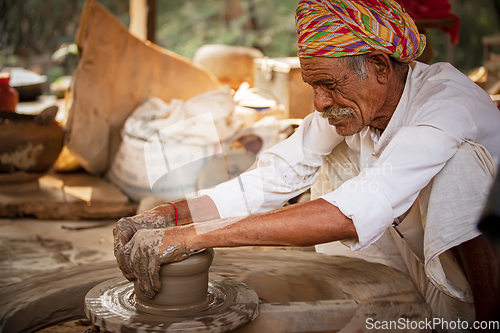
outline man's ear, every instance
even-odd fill
[[[377,80],[380,84],[384,84],[388,82],[393,73],[392,66],[389,55],[383,52],[379,51],[373,51],[368,54],[368,62],[372,67],[377,78]]]

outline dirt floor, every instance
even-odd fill
[[[114,259],[112,230],[116,221],[112,220],[104,221],[45,221],[33,219],[0,219],[0,287],[21,281],[38,274],[75,266]]]

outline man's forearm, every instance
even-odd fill
[[[177,210],[177,225],[184,225],[193,223],[193,217],[196,222],[215,220],[220,218],[216,205],[209,196],[204,195],[199,197],[188,200],[184,199],[173,202]],[[175,210],[171,204],[163,204],[153,209],[163,216],[174,216]]]
[[[208,247],[230,247],[250,245],[287,246],[306,246],[338,240],[356,238],[357,236],[354,225],[351,220],[342,214],[339,209],[322,199],[318,199],[310,202],[286,207],[267,213],[259,214],[239,219],[226,219],[218,221],[207,222],[186,226],[182,231],[187,247],[196,250]]]

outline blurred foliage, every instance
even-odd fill
[[[7,66],[12,67],[18,66],[32,69],[48,76],[49,83],[63,75],[71,75],[77,66],[77,58],[73,55],[59,61],[53,61],[51,55],[69,42],[73,41],[77,29],[82,8],[86,0],[0,0],[0,69]],[[127,26],[129,22],[128,6],[129,0],[98,0],[122,20]]]
[[[460,17],[460,42],[449,50],[449,36],[437,30],[431,30],[426,34],[429,42],[433,45],[435,56],[434,62],[445,61],[450,61],[459,69],[466,72],[475,67],[482,65],[484,60],[483,48],[481,40],[482,36],[491,35],[500,33],[500,23],[497,10],[494,5],[496,0],[449,0],[453,7],[452,11]]]
[[[81,11],[86,0],[0,0],[0,49],[1,59],[5,60],[14,55],[23,58],[46,54],[51,54],[55,51],[64,43],[73,41],[77,28]],[[123,23],[128,24],[128,0],[100,0],[107,8],[120,17],[126,18]]]
[[[294,12],[298,0],[157,0],[157,43],[161,46],[187,57],[191,58],[199,47],[205,44],[224,44],[257,47],[268,57],[296,56],[296,37],[294,21]],[[26,67],[37,60],[30,62],[25,60],[42,55],[51,55],[64,43],[73,41],[84,0],[0,0],[0,66],[17,64]],[[436,30],[428,31],[428,40],[434,47],[436,55],[435,61],[448,61],[452,55],[457,68],[466,71],[473,67],[481,65],[483,61],[482,36],[499,33],[498,16],[498,0],[451,0],[453,11],[461,17],[460,44],[448,51],[448,35]],[[129,0],[98,0],[120,19],[123,24],[129,25]]]
[[[186,0],[182,1],[168,0],[158,0],[158,17],[157,44],[189,58],[193,56],[196,50],[204,44],[224,44],[249,46],[258,48],[268,57],[296,56],[296,38],[294,15],[297,0]],[[483,49],[481,41],[482,36],[500,33],[498,12],[494,5],[495,0],[450,0],[453,10],[461,19],[459,45],[449,46],[449,36],[438,30],[429,30],[427,36],[435,51],[434,62],[451,61],[456,67],[465,72],[483,63]]]
[[[60,77],[65,75],[66,74],[62,66],[52,66],[48,68],[45,74],[47,75],[48,82],[52,83],[53,82],[54,82]]]
[[[245,46],[258,48],[267,56],[274,57],[295,56],[297,38],[295,30],[294,13],[298,0],[205,0],[163,1],[159,0],[158,4],[157,33],[157,43],[166,48],[187,57],[191,58],[199,47],[205,44],[221,44]]]

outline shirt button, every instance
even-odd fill
[[[372,152],[372,156],[376,156],[378,155],[374,152]]]

